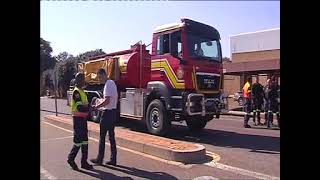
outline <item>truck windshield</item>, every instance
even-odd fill
[[[205,37],[201,37],[203,36],[199,35],[188,33],[187,36],[187,45],[190,56],[197,59],[206,59],[212,61],[216,61],[221,62],[220,45],[219,40],[214,40],[216,39]]]

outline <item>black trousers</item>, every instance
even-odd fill
[[[258,123],[262,123],[259,121],[261,121],[260,114],[262,107],[263,99],[261,98],[253,98],[252,103],[253,116],[253,120],[254,124],[255,122],[256,117],[258,119]]]
[[[280,116],[279,105],[277,101],[273,99],[271,100],[267,100],[266,106],[267,106],[268,111],[267,122],[267,126],[268,126],[272,125],[270,124],[273,123],[273,113],[276,113],[276,117],[279,124],[280,120]]]
[[[68,160],[74,161],[75,157],[76,157],[79,150],[81,147],[82,155],[81,160],[81,164],[87,163],[88,155],[88,136],[87,121],[85,118],[77,117],[73,117],[73,122],[74,136],[73,140],[74,144],[68,156]]]
[[[252,112],[252,107],[251,100],[249,98],[245,98],[244,96],[244,109],[245,113],[244,120],[244,125],[247,125],[250,117],[250,113]]]
[[[114,110],[107,110],[103,111],[101,118],[100,125],[100,133],[99,146],[99,150],[98,154],[97,159],[102,161],[104,159],[105,149],[105,141],[106,135],[108,132],[110,145],[111,155],[110,160],[112,161],[116,161],[117,151],[115,137],[115,124],[117,117],[116,118],[117,112],[116,114],[116,109],[112,109]]]

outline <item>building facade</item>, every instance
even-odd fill
[[[267,30],[254,32],[241,34],[230,36],[230,48],[231,62],[223,62],[224,70],[224,90],[226,95],[231,95],[241,90],[245,82],[246,76],[251,76],[254,83],[255,81],[255,77],[259,75],[260,83],[265,86],[267,78],[273,75],[277,76],[280,84],[280,28]]]

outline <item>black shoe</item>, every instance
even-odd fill
[[[83,163],[81,166],[81,168],[89,170],[93,169],[93,166],[89,164],[86,162],[87,163]]]
[[[109,161],[105,164],[107,165],[111,165],[116,166],[116,164],[117,166],[116,161]]]
[[[79,169],[75,162],[71,160],[69,160],[67,161],[69,165],[70,165],[73,170],[79,170]]]
[[[243,126],[245,127],[243,128],[251,128],[251,126],[247,124]]]
[[[91,159],[90,161],[95,164],[100,165],[104,164],[103,163],[103,160],[95,159]]]

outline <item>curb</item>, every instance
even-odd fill
[[[240,116],[244,116],[245,114],[245,112],[241,111],[230,111],[222,113],[222,115],[227,115]],[[263,118],[265,114],[265,112],[262,112],[260,114]],[[277,114],[274,113],[273,115],[275,116]],[[250,115],[253,115],[251,112]]]
[[[140,152],[158,157],[163,159],[185,163],[192,163],[204,160],[206,157],[206,150],[204,146],[199,144],[190,143],[166,138],[148,134],[130,131],[122,129],[115,128],[115,133],[117,145]],[[73,127],[71,118],[64,117],[60,116],[50,115],[43,117],[52,123],[56,125],[66,126],[72,129]],[[88,122],[88,131],[99,137],[99,124],[92,122]]]
[[[244,112],[238,111],[230,111],[222,113],[222,115],[230,115],[239,116],[243,116],[246,114]]]

